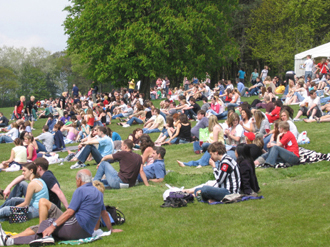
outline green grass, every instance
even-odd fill
[[[258,246],[327,246],[329,242],[330,224],[327,218],[329,214],[329,185],[330,173],[327,162],[322,162],[297,166],[285,169],[257,169],[257,175],[264,199],[225,205],[210,205],[196,202],[184,208],[161,208],[163,192],[167,189],[165,183],[175,186],[188,188],[199,184],[213,178],[211,167],[204,167],[200,169],[187,167],[183,169],[177,165],[176,160],[188,161],[193,159],[197,159],[201,156],[194,154],[191,144],[176,145],[166,146],[167,153],[165,158],[166,170],[173,170],[166,177],[164,182],[159,184],[151,183],[152,187],[146,187],[141,184],[133,188],[122,190],[105,190],[105,204],[114,205],[124,212],[127,222],[119,228],[125,230],[121,233],[117,233],[89,245],[92,246],[197,246],[201,245],[210,246],[248,246],[252,244]],[[298,121],[297,126],[299,131],[307,130],[311,143],[303,147],[325,153],[329,152],[328,123],[314,123],[308,124]],[[69,202],[75,189],[75,182],[74,178],[77,171],[68,169],[74,162],[66,162],[63,166],[51,165],[50,168],[58,179]],[[4,230],[20,232],[32,224],[37,224],[38,220],[34,219],[25,223],[12,225],[7,222],[2,223]],[[2,172],[0,185],[2,189],[21,172],[7,173]],[[118,132],[125,139],[136,126],[124,129],[112,123],[111,130]],[[8,159],[13,144],[1,144],[0,160]],[[41,133],[41,128],[46,120],[39,120],[35,125],[34,135]],[[2,108],[3,113],[8,117],[13,108]],[[97,169],[93,165],[90,169],[94,175]],[[152,139],[156,139],[159,134],[151,134]],[[113,166],[118,170],[118,163]],[[247,100],[252,103],[252,97]],[[61,152],[61,157],[67,155]],[[299,107],[294,106],[295,112]]]

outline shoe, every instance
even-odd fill
[[[72,153],[70,154],[66,157],[64,158],[64,162],[67,162],[71,160],[75,155],[76,154]]]
[[[130,125],[129,124],[125,124],[121,126],[125,128],[130,127]]]
[[[54,245],[55,243],[55,241],[53,237],[52,236],[49,236],[39,239],[31,241],[29,244],[31,247],[45,246],[50,245]]]
[[[300,119],[293,119],[293,122],[303,121],[301,120],[303,119],[298,118]]]
[[[200,191],[196,193],[196,198],[198,202],[201,202],[202,200],[202,196]]]
[[[196,150],[195,152],[194,150],[195,154],[200,154],[201,153],[200,150]]]
[[[31,130],[37,130],[35,128],[31,128]]]
[[[0,222],[0,246],[6,246],[6,235],[3,229],[2,230],[2,226]]]
[[[71,166],[70,169],[76,169],[80,168],[85,167],[85,164],[81,163],[83,164],[79,164],[77,161],[77,163]]]

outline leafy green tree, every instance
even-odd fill
[[[172,80],[182,81],[183,76],[191,77],[195,75],[199,77],[205,77],[205,72],[213,73],[218,70],[219,66],[224,65],[228,57],[237,58],[236,42],[228,35],[231,21],[231,14],[238,1],[223,0],[219,1],[213,0],[206,1],[188,0],[177,1],[173,0],[160,1],[146,0],[112,0],[108,1],[102,0],[97,1],[89,0],[72,0],[72,5],[64,8],[69,13],[64,23],[66,32],[69,36],[68,43],[68,54],[80,54],[81,64],[89,64],[88,70],[95,80],[105,83],[110,82],[116,86],[123,85],[127,86],[128,79],[141,80],[141,90],[149,96],[150,81],[160,75],[166,75]]]
[[[13,102],[15,98],[15,91],[18,85],[17,78],[17,76],[9,69],[2,67],[0,67],[0,97],[1,101],[0,105],[1,107],[8,106],[6,103]]]
[[[327,14],[330,8],[329,4],[323,0],[318,1],[314,0],[293,0],[289,1],[281,0],[263,0],[259,7],[252,11],[250,19],[251,26],[247,31],[249,38],[249,47],[252,51],[253,58],[261,59],[268,63],[273,70],[282,74],[287,70],[293,70],[294,56],[295,54],[322,44],[324,37],[328,37],[329,24]]]

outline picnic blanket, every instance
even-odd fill
[[[302,164],[313,163],[323,161],[330,161],[330,153],[325,154],[317,152],[313,150],[306,149],[302,147],[299,147],[300,163],[298,164]],[[275,167],[273,168],[285,168],[290,167],[292,166],[285,163],[277,163]],[[263,164],[258,167],[269,168]]]
[[[104,232],[100,229],[94,231],[92,237],[89,237],[84,239],[74,240],[62,241],[57,244],[77,245],[83,244],[87,243],[90,243],[100,239],[102,239],[102,237],[109,236],[111,235],[111,231]]]
[[[261,196],[248,196],[241,195],[239,196],[235,199],[231,200],[226,200],[225,201],[226,197],[221,201],[217,201],[213,202],[203,201],[203,200],[200,202],[207,203],[210,205],[223,204],[234,203],[243,201],[252,200],[262,199],[265,197]]]

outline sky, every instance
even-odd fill
[[[71,3],[67,0],[0,0],[0,47],[5,46],[24,47],[28,48],[35,47],[42,47],[51,52],[62,51],[66,48],[67,37],[64,33],[63,23],[68,12],[62,10]]]

